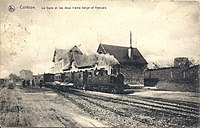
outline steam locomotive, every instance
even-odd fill
[[[39,83],[41,80],[44,86],[62,90],[66,90],[70,87],[68,86],[79,89],[90,90],[106,92],[118,93],[122,93],[126,86],[124,83],[124,78],[123,74],[121,74],[119,70],[112,71],[112,73],[108,73],[108,70],[106,70],[103,68],[99,69],[94,69],[79,71],[68,72],[52,74],[48,73],[49,74],[43,74],[39,76],[36,76],[34,77],[35,83]],[[69,84],[72,83],[74,84]]]

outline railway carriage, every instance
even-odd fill
[[[34,80],[37,86],[38,85],[39,87],[40,80],[42,82],[42,86],[47,86],[48,87],[52,86],[52,85],[54,81],[54,74],[50,73],[46,73],[48,74],[44,74],[36,75],[34,78]]]
[[[71,77],[71,73],[57,73],[57,75],[56,73],[54,77],[55,81],[52,87],[59,90],[63,91],[67,91],[69,87],[68,85],[71,80],[70,75]]]
[[[65,91],[69,89],[72,85],[74,88],[99,91],[106,92],[118,93],[122,93],[123,91],[126,87],[126,85],[124,85],[124,77],[120,72],[120,70],[112,70],[112,72],[108,74],[108,70],[106,70],[103,68],[100,69],[86,69],[82,71],[72,72],[58,73],[54,74],[50,73],[38,75],[34,76],[35,83],[38,85],[39,85],[41,81],[43,86],[49,87],[60,90]],[[74,84],[69,84],[69,83],[73,83]]]
[[[75,72],[66,72],[65,75],[65,80],[64,81],[68,83],[73,83],[74,81],[74,76]]]

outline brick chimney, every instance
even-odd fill
[[[132,32],[130,30],[130,47],[128,49],[128,54],[129,58],[133,59],[132,58],[133,56],[132,50],[133,52],[132,41]]]

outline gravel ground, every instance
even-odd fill
[[[84,111],[85,113],[89,113],[92,117],[102,122],[107,125],[123,127],[129,126],[132,127],[199,127],[199,104],[191,102],[174,101],[163,99],[157,99],[138,97],[134,96],[120,95],[100,93],[93,93],[89,92],[79,91],[78,92],[64,93],[63,94],[66,98],[72,101]]]
[[[19,86],[17,86],[13,89],[9,89],[7,86],[3,87],[1,85],[0,92],[0,126],[7,127],[97,127],[95,126],[106,127],[103,124],[89,117],[85,116],[85,114],[81,113],[80,108],[76,107],[72,102],[50,89],[44,88],[41,89],[37,87],[31,88],[22,88]]]
[[[68,92],[63,92],[57,91],[47,88],[43,88],[33,87],[23,88],[19,85],[13,88],[9,88],[9,86],[0,85],[0,126],[13,127],[114,127],[149,127],[181,127],[186,128],[190,127],[192,128],[199,127],[199,103],[190,101],[170,99],[160,97],[133,95],[122,94],[124,95],[103,93],[88,91],[75,90],[73,89]],[[191,98],[195,101],[199,98],[195,96]],[[182,98],[188,99],[188,95]]]

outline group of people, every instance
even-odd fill
[[[31,86],[35,86],[34,80],[29,81],[31,80],[22,80],[22,85],[24,88],[27,84],[27,86],[33,85]]]
[[[34,80],[29,81],[31,80],[22,80],[22,86],[24,87],[33,85],[31,86],[35,86],[36,85],[34,81]],[[42,87],[42,83],[43,83],[41,79],[38,84],[40,87],[41,89]]]

